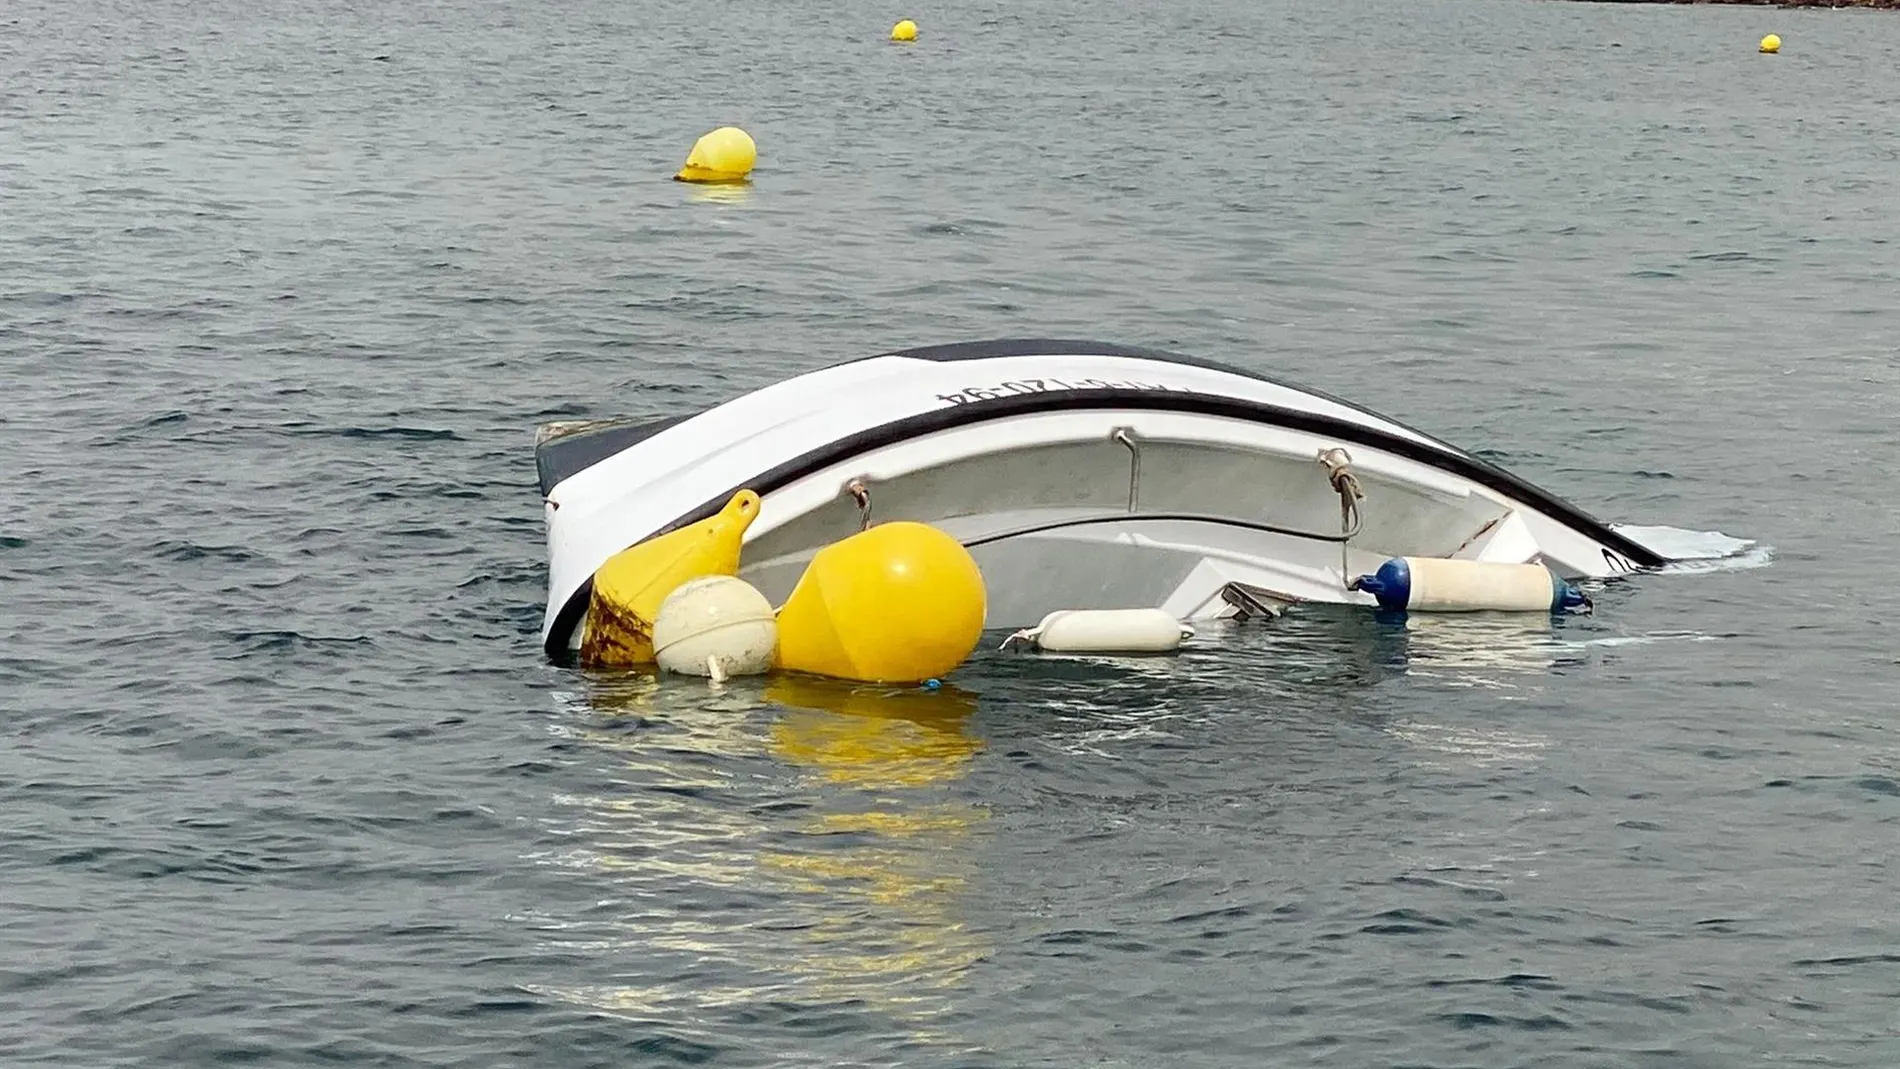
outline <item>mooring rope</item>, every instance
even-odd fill
[[[1340,499],[1341,513],[1341,582],[1350,588],[1347,557],[1349,540],[1359,532],[1363,524],[1363,516],[1358,503],[1366,497],[1362,487],[1351,467],[1351,457],[1344,448],[1332,447],[1318,451],[1317,462],[1327,470],[1328,480]]]

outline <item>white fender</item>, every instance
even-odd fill
[[[1542,564],[1499,563],[1407,557],[1411,573],[1410,608],[1426,611],[1461,611],[1488,610],[1549,612],[1553,601],[1552,575]]]
[[[776,620],[769,602],[755,587],[735,577],[713,575],[690,580],[676,588],[660,605],[653,628],[652,639],[658,666],[667,672],[708,677],[719,683],[729,676],[762,674],[769,669],[777,640]]]
[[[1166,611],[1156,608],[1110,610],[1059,610],[1046,615],[1036,627],[1012,633],[1002,644],[1005,649],[1011,642],[1025,641],[1040,649],[1055,652],[1164,652],[1176,650],[1183,639],[1194,636],[1194,630]]]

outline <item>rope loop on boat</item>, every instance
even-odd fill
[[[1363,516],[1358,503],[1366,498],[1363,489],[1351,467],[1351,455],[1341,446],[1318,450],[1317,461],[1326,470],[1329,483],[1340,498],[1341,518],[1341,581],[1346,583],[1349,570],[1347,558],[1348,543],[1362,528]]]
[[[1346,539],[1357,534],[1362,524],[1362,518],[1358,503],[1365,498],[1363,489],[1351,467],[1351,457],[1345,449],[1338,447],[1319,450],[1317,462],[1326,468],[1329,482],[1340,498],[1341,510],[1341,531]]]
[[[861,478],[855,478],[846,484],[845,491],[855,500],[860,512],[860,532],[867,530],[871,524],[872,505],[871,496],[868,488]]]

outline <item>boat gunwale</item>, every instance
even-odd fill
[[[803,372],[771,385],[778,385],[820,373],[882,359],[901,358],[943,363],[1034,357],[1100,357],[1137,359],[1213,371],[1307,395],[1377,421],[1395,426],[1452,454],[1471,457],[1466,450],[1350,400],[1298,383],[1227,363],[1156,348],[1093,340],[1021,337],[943,343],[887,351],[840,361]],[[758,390],[754,389],[694,412],[635,422],[612,418],[596,421],[601,427],[585,427],[537,441],[535,451],[541,494],[548,495],[560,482],[655,435]],[[551,451],[572,449],[579,443],[611,437],[611,444],[580,448],[590,459],[576,467],[552,462]]]

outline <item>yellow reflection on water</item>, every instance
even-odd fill
[[[893,689],[846,684],[822,679],[788,676],[775,679],[765,689],[765,699],[786,708],[771,731],[773,751],[789,761],[817,771],[829,782],[862,786],[922,786],[962,775],[982,743],[968,732],[967,720],[976,708],[975,696],[953,687],[930,690],[915,688]]]
[[[697,203],[741,205],[749,203],[752,195],[752,187],[746,183],[704,184],[688,183],[690,201]]]
[[[768,687],[767,697],[785,708],[771,732],[773,753],[810,771],[822,783],[852,791],[830,796],[833,805],[806,820],[789,848],[765,850],[760,860],[791,887],[832,904],[804,934],[805,950],[796,967],[808,987],[830,1001],[860,999],[898,1008],[914,1019],[947,1008],[943,1000],[990,947],[964,925],[960,908],[974,869],[969,840],[988,813],[968,801],[912,793],[921,788],[942,787],[963,777],[982,745],[967,723],[977,707],[975,696],[951,686],[936,690],[874,688],[787,676]]]
[[[579,716],[563,732],[608,756],[606,788],[555,799],[571,808],[559,833],[568,846],[547,860],[599,885],[588,894],[626,907],[604,921],[597,913],[560,930],[561,947],[637,962],[657,948],[716,962],[728,984],[686,984],[655,974],[628,978],[646,983],[550,985],[546,991],[609,1012],[661,1013],[697,1022],[717,1007],[757,1000],[874,1006],[907,1023],[915,1038],[947,1042],[927,1021],[947,1010],[968,969],[992,949],[964,920],[964,903],[978,872],[975,850],[987,812],[958,788],[984,744],[970,724],[977,697],[960,689],[881,688],[787,675],[720,685],[674,677],[626,675],[588,678]],[[734,891],[756,903],[756,917],[737,912]]]

